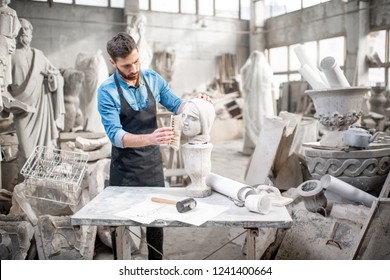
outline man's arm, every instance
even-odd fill
[[[122,141],[123,143],[123,147],[127,148],[130,147],[142,147],[151,145],[155,145],[168,144],[173,140],[174,134],[173,129],[170,127],[160,127],[162,128],[157,128],[153,133],[147,134],[136,134],[126,133],[123,137]]]

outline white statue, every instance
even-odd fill
[[[132,17],[131,23],[128,27],[127,33],[131,36],[137,44],[138,48],[138,52],[140,57],[141,68],[146,69],[150,67],[153,57],[153,52],[151,48],[147,42],[145,36],[145,28],[147,20],[144,14],[139,14]]]
[[[209,141],[210,139],[210,132],[216,115],[214,107],[211,102],[198,98],[194,98],[187,102],[182,113],[182,131],[184,135],[188,137],[188,142],[182,146],[182,151],[185,170],[191,179],[191,184],[186,187],[186,194],[191,197],[205,197],[211,195],[211,188],[206,185],[206,177],[211,171],[211,153],[213,146]]]
[[[276,112],[272,85],[273,73],[263,53],[259,51],[254,51],[240,70],[241,81],[240,84],[240,91],[242,94],[244,101],[244,108],[243,112],[245,131],[243,153],[250,156],[254,151],[259,134],[262,128],[265,117],[270,117],[275,116]]]
[[[20,27],[19,19],[16,12],[7,5],[12,1],[8,0],[0,0],[0,111],[4,110],[3,109],[3,101],[2,96],[6,95],[9,100],[10,98],[8,93],[7,95],[7,87],[11,82],[12,78],[11,71],[11,57],[14,52],[16,48],[16,42],[15,38],[17,37]]]
[[[33,27],[30,22],[25,19],[20,19],[21,27],[17,40],[17,48],[12,58],[12,84],[9,85],[9,91],[14,99],[34,109],[35,112],[27,110],[17,112],[13,112],[17,136],[19,141],[20,161],[21,165],[30,156],[37,145],[52,147],[56,147],[59,136],[59,132],[64,129],[64,121],[65,109],[63,92],[64,84],[63,78],[59,70],[53,66],[43,53],[43,52],[30,46],[32,38]]]
[[[104,58],[102,53],[99,49],[96,53],[92,53],[80,52],[77,56],[75,64],[76,69],[83,72],[85,77],[83,83],[82,90],[79,97],[80,101],[80,108],[83,115],[83,122],[82,126],[84,131],[95,132],[104,132],[104,128],[101,122],[97,107],[97,90],[101,83],[110,75]]]

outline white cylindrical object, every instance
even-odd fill
[[[210,187],[215,191],[229,197],[237,200],[244,201],[246,196],[250,194],[255,194],[256,192],[252,187],[219,175],[213,173],[209,173],[206,177],[206,184]]]
[[[373,202],[377,199],[376,197],[349,184],[328,174],[321,177],[320,181],[323,188],[341,196],[342,197],[354,202],[363,203],[366,207],[371,207]]]
[[[327,79],[329,84],[331,88],[337,88],[350,87],[350,85],[344,74],[334,58],[330,56],[323,58],[320,64],[320,66]]]
[[[263,214],[268,214],[271,208],[271,200],[268,194],[257,194],[255,195],[248,195],[245,200],[245,206],[249,211],[258,213]]]
[[[295,51],[296,55],[302,66],[306,64],[308,64],[311,68],[315,68],[316,66],[314,65],[312,60],[310,60],[306,50],[304,46],[305,45],[298,45],[298,46],[294,48],[294,53]]]
[[[304,64],[299,70],[300,73],[303,77],[310,85],[314,90],[323,89],[328,88],[328,87],[322,80],[320,76],[321,75],[316,74],[308,64]]]
[[[294,48],[296,55],[301,64],[301,68],[302,67],[306,64],[308,65],[315,74],[315,75],[319,77],[323,84],[325,84],[325,87],[323,88],[328,88],[330,87],[324,73],[319,70],[313,60],[308,57],[306,49],[304,45],[298,45],[298,46]]]

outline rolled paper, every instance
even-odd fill
[[[311,67],[307,64],[304,64],[299,70],[300,73],[303,77],[310,85],[315,90],[328,88],[328,87],[322,80],[320,76],[313,71]]]
[[[328,174],[321,177],[320,181],[323,188],[341,196],[342,197],[351,201],[361,203],[368,207],[371,207],[373,202],[377,199],[376,197],[349,184]]]
[[[327,79],[329,84],[331,88],[337,88],[350,87],[350,85],[343,72],[339,66],[334,58],[335,57],[328,56],[321,60],[320,66]]]
[[[268,214],[271,208],[271,200],[268,194],[257,194],[255,195],[248,195],[245,200],[245,206],[249,211],[258,213],[263,214]]]

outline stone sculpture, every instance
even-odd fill
[[[101,122],[99,114],[97,110],[97,88],[109,75],[108,69],[104,58],[100,50],[96,53],[79,53],[76,59],[76,69],[83,72],[85,77],[84,78],[83,86],[80,95],[80,108],[84,118],[82,127],[84,131],[97,132],[104,132],[104,128]]]
[[[264,118],[275,116],[276,112],[274,103],[274,99],[272,85],[273,73],[263,53],[259,51],[254,51],[240,70],[241,81],[240,84],[240,91],[244,99],[244,108],[243,113],[245,129],[243,153],[250,156],[254,151],[260,132],[264,125]]]
[[[50,147],[56,147],[59,135],[59,131],[64,129],[64,116],[65,112],[63,92],[63,78],[61,74],[50,62],[45,56],[42,51],[30,47],[31,44],[33,27],[30,22],[25,19],[20,19],[21,27],[17,40],[17,48],[12,58],[12,83],[9,87],[9,91],[12,97],[35,109],[37,112],[22,111],[14,112],[14,120],[19,143],[19,159],[22,166],[27,158],[31,155],[35,147],[39,145]]]
[[[80,98],[79,100],[80,93],[83,87],[84,77],[84,73],[81,71],[69,68],[62,71],[62,73],[64,80],[64,93],[65,111],[65,115],[64,132],[69,132],[82,128],[83,122],[83,115],[79,105],[80,105]]]
[[[0,97],[6,95],[9,100],[9,95],[7,92],[7,87],[11,82],[12,77],[11,72],[11,57],[14,52],[16,48],[16,42],[15,38],[17,37],[20,27],[19,19],[16,12],[7,5],[12,1],[8,0],[0,0]],[[4,110],[3,109],[3,98],[0,98],[0,111]]]
[[[153,52],[151,48],[146,40],[145,35],[145,28],[147,20],[145,15],[141,14],[133,16],[130,24],[127,29],[127,33],[131,35],[137,44],[140,58],[141,68],[146,69],[150,67],[153,57]]]
[[[194,98],[187,102],[183,111],[182,116],[183,121],[182,126],[182,131],[184,135],[188,137],[188,142],[182,145],[182,150],[185,170],[191,179],[191,184],[186,187],[186,192],[189,197],[205,197],[211,195],[211,187],[207,186],[206,181],[206,177],[211,171],[211,153],[213,146],[209,141],[210,139],[210,132],[215,119],[215,110],[213,105],[211,102],[198,98]]]

